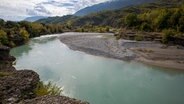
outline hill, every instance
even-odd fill
[[[92,13],[96,13],[102,11],[109,10],[113,10],[118,9],[129,6],[143,4],[141,3],[146,3],[156,1],[154,0],[112,0],[114,1],[110,1],[98,4],[88,7],[84,8],[85,9],[80,10],[73,15],[80,16],[84,16]]]
[[[126,15],[130,13],[141,14],[141,13],[150,12],[153,10],[174,8],[178,8],[177,7],[182,5],[184,1],[184,0],[158,0],[152,3],[145,3],[140,5],[132,6],[125,7],[117,10],[102,11],[97,13],[92,13],[88,15],[81,17],[72,15],[68,15],[61,17],[51,17],[43,19],[38,20],[37,22],[47,24],[59,24],[57,23],[64,24],[69,24],[74,27],[77,26],[91,25],[95,25],[117,27],[122,27],[123,23],[123,20]],[[137,1],[139,0],[135,0]]]
[[[24,19],[24,21],[33,22],[34,22],[40,19],[46,18],[48,17],[42,16],[34,16],[32,17],[28,17]]]
[[[50,17],[38,20],[36,22],[47,24],[60,24],[65,23],[69,20],[71,20],[79,17],[71,15],[67,15],[65,16],[60,17],[58,16],[54,17]]]
[[[69,21],[76,21],[74,20],[80,21],[80,19],[84,20],[83,19],[82,17],[81,19],[80,16],[84,16],[84,18],[84,19],[88,17],[93,16],[90,14],[94,14],[99,13],[97,14],[106,13],[103,11],[108,11],[106,12],[113,11],[111,12],[115,11],[115,10],[120,8],[129,6],[134,5],[134,6],[137,5],[141,4],[156,1],[154,0],[130,0],[132,1],[128,0],[113,0],[115,1],[111,1],[98,4],[85,8],[77,12],[73,15],[68,15],[60,17],[58,16],[54,17],[50,17],[37,20],[36,22],[47,24],[54,24],[61,23],[61,24],[65,23]]]
[[[125,25],[124,22],[124,20],[127,14],[132,14],[132,13],[137,15],[151,12],[155,10],[159,10],[157,11],[164,9],[177,8],[181,6],[183,4],[184,0],[159,0],[153,3],[148,3],[135,6],[131,6],[116,10],[107,11],[97,12],[99,13],[94,13],[81,17],[78,18],[74,20],[71,20],[73,24],[71,25],[76,26],[94,25],[101,26],[105,26],[118,27],[116,28],[123,27]]]

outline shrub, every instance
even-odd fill
[[[24,29],[20,29],[19,33],[21,37],[22,39],[23,37],[24,42],[28,41],[29,39],[29,33]]]
[[[143,41],[144,39],[143,35],[139,34],[137,34],[135,38],[136,41]]]
[[[4,72],[0,72],[0,77],[3,77],[12,75],[12,73]]]
[[[143,31],[149,31],[147,32],[151,31],[151,27],[148,23],[145,22],[141,25],[140,29]]]
[[[171,40],[169,39],[174,36],[176,32],[174,30],[170,29],[166,30],[163,30],[162,42],[166,44],[167,43]]]
[[[8,44],[8,39],[7,34],[4,30],[0,30],[0,43],[4,44]]]
[[[116,40],[118,40],[122,38],[122,35],[120,34],[115,34]]]
[[[125,23],[128,27],[135,26],[137,25],[138,19],[137,15],[132,13],[130,14],[128,14],[125,18]]]
[[[42,83],[44,82],[39,82],[37,85],[37,87],[34,91],[34,92],[37,96],[52,95],[60,95],[62,91],[63,91],[61,87],[60,87],[55,84],[53,84],[50,82],[46,84]]]

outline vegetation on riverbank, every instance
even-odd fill
[[[46,85],[44,82],[40,81],[37,85],[36,90],[35,88],[34,92],[37,96],[52,95],[61,95],[62,90],[63,91],[61,87],[57,86],[57,85],[50,82],[49,81]]]
[[[139,34],[137,38],[137,34],[134,39],[143,40],[145,40],[142,32],[146,32],[148,33],[155,32],[161,35],[156,37],[162,37],[161,41],[164,43],[178,39],[183,39],[184,37],[183,32],[184,34],[184,0],[155,0],[155,2],[146,4],[142,4],[137,6],[133,6],[127,7],[117,10],[108,11],[104,11],[87,15],[87,16],[80,17],[69,15],[70,16],[58,17],[50,17],[52,18],[38,20],[37,22],[48,24],[50,23],[54,24],[59,23],[67,26],[70,27],[71,31],[84,32],[112,32],[119,33],[116,38],[121,38],[124,34],[123,30],[130,30]],[[148,34],[146,34],[147,36],[151,38],[155,38]],[[62,22],[60,21],[63,20]]]
[[[25,43],[29,38],[36,37],[42,35],[56,33],[61,33],[66,31],[87,32],[111,32],[118,33],[116,35],[117,39],[122,38],[128,34],[123,30],[130,30],[135,32],[133,39],[141,41],[142,40],[148,40],[144,38],[146,37],[153,38],[150,40],[157,40],[161,38],[162,43],[168,43],[171,41],[183,41],[184,39],[184,0],[155,0],[154,3],[143,4],[136,6],[132,6],[123,8],[118,10],[106,11],[90,14],[86,16],[80,17],[72,15],[65,16],[61,17],[51,17],[44,19],[38,20],[37,22],[31,23],[23,21],[19,22],[15,22],[9,21],[6,22],[0,19],[0,44],[12,47]],[[151,35],[151,32],[155,32],[159,34],[159,36]],[[141,32],[147,32],[146,36]],[[180,42],[177,44],[184,44]]]
[[[9,54],[10,50],[10,48],[4,46],[0,46],[0,104],[42,104],[40,103],[49,104],[54,103],[54,104],[58,103],[63,104],[89,104],[86,102],[82,102],[82,101],[63,96],[61,96],[62,90],[62,88],[50,82],[45,84],[41,81],[40,80],[39,76],[36,72],[29,70],[16,70],[13,66],[13,64],[15,60],[15,58]]]
[[[37,37],[41,35],[57,33],[62,33],[63,31],[63,26],[61,25],[54,25],[50,24],[46,25],[44,24],[32,22],[34,23],[32,23],[24,21],[18,22],[9,21],[5,21],[1,19],[0,20],[0,44],[3,45],[11,47],[14,47],[23,44],[29,40],[29,38]]]

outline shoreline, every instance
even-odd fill
[[[40,77],[37,72],[33,71],[30,69],[17,70],[13,65],[16,58],[10,55],[10,48],[4,46],[0,46],[0,104],[44,104],[58,103],[65,104],[88,104],[90,103],[86,102],[72,98],[57,94],[54,95],[50,94],[45,94],[45,96],[41,96],[37,95],[35,91],[39,85],[40,81],[41,83]],[[45,91],[43,87],[42,89],[44,91]]]
[[[101,56],[109,58],[112,58],[125,61],[134,61],[142,63],[149,65],[154,66],[171,69],[182,70],[184,70],[184,48],[182,47],[178,47],[180,48],[179,50],[177,46],[171,46],[167,47],[163,44],[156,42],[144,41],[140,41],[122,40],[124,39],[116,40],[111,33],[111,35],[109,35],[104,33],[100,34],[101,33],[96,34],[82,33],[76,33],[72,32],[74,33],[65,33],[62,35],[58,37],[61,42],[67,45],[70,49],[85,52],[85,53],[97,56]]]

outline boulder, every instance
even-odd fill
[[[7,71],[11,71],[16,69],[13,67],[13,64],[16,59],[14,58],[16,57],[14,57],[9,54],[10,52],[10,48],[5,46],[0,46],[0,71],[4,70]]]
[[[34,89],[36,88],[37,84],[38,83],[40,79],[39,80],[39,76],[36,72],[29,70],[19,70],[21,71],[9,72],[10,73],[3,77],[0,77],[0,104],[2,103],[3,104],[11,103],[16,103],[24,99],[30,99],[36,97],[36,95],[34,93]]]

